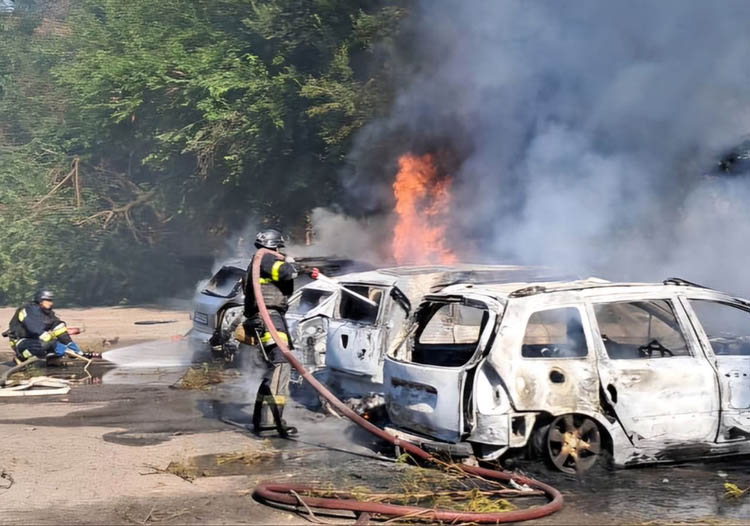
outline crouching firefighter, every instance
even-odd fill
[[[17,309],[9,324],[8,336],[10,340],[10,344],[19,361],[24,361],[34,356],[43,360],[49,354],[64,356],[68,350],[83,355],[80,348],[73,341],[64,322],[60,320],[52,309],[54,299],[52,291],[42,290],[34,294],[33,303],[27,304]]]
[[[251,260],[245,280],[245,295],[243,328],[246,335],[256,335],[258,350],[262,353],[266,367],[256,397],[253,418],[253,427],[256,434],[276,430],[282,438],[297,433],[296,428],[288,426],[282,417],[289,391],[291,367],[275,343],[260,317],[252,281],[252,268],[257,252]],[[260,287],[265,304],[275,328],[281,338],[289,345],[289,339],[284,316],[287,309],[287,302],[294,289],[294,280],[298,274],[291,258],[279,259],[272,254],[264,254],[260,266]],[[275,229],[267,229],[258,233],[255,242],[256,249],[265,248],[279,253],[284,246],[284,240],[281,233]]]

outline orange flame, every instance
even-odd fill
[[[399,171],[393,186],[396,203],[395,209],[398,219],[394,232],[392,247],[395,260],[400,264],[410,263],[415,264],[441,263],[449,264],[457,262],[457,257],[445,244],[445,233],[451,201],[451,191],[452,181],[450,177],[439,177],[433,157],[428,154],[421,157],[406,153],[399,158]]]

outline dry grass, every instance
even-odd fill
[[[385,503],[414,506],[448,511],[492,513],[500,513],[512,511],[519,508],[508,499],[544,497],[541,491],[523,491],[507,487],[501,483],[466,474],[455,464],[446,462],[440,464],[440,470],[418,467],[409,467],[394,478],[394,482],[386,491],[376,492],[367,487],[357,486],[347,490],[336,489],[332,485],[311,491],[305,492],[303,496],[352,499],[362,502]],[[425,519],[417,515],[407,521],[416,522]],[[405,456],[402,461],[408,460]]]
[[[189,482],[192,482],[196,479],[205,476],[207,474],[203,469],[199,468],[189,461],[183,462],[171,461],[164,470],[159,470],[179,477]]]
[[[743,490],[735,484],[730,482],[725,482],[724,485],[725,493],[725,497],[734,498],[739,498],[750,492],[750,487]]]
[[[275,449],[269,447],[261,450],[250,450],[242,452],[221,454],[216,457],[217,465],[223,465],[235,463],[240,463],[246,465],[251,465],[271,458],[277,455],[278,451]]]
[[[204,363],[199,366],[189,368],[183,377],[175,383],[174,387],[179,389],[194,390],[205,390],[209,388],[213,385],[219,384],[224,381],[224,377],[222,368],[212,364]]]
[[[153,466],[148,466],[153,472],[143,474],[152,474],[165,473],[177,476],[189,482],[202,477],[220,476],[230,472],[241,473],[244,466],[250,466],[275,457],[279,452],[270,446],[270,442],[266,441],[261,449],[255,449],[229,453],[205,455],[194,457],[179,461],[172,461],[163,469]],[[232,466],[239,467],[239,471],[231,469],[226,470]]]

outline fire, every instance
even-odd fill
[[[392,247],[395,260],[400,264],[408,263],[417,264],[439,263],[448,264],[457,262],[457,257],[446,245],[445,235],[451,201],[451,191],[452,181],[450,177],[439,177],[432,155],[417,156],[412,154],[404,154],[399,159],[399,171],[393,186],[396,203],[395,211],[399,219],[395,227]]]

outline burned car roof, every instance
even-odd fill
[[[599,291],[618,292],[637,292],[652,291],[659,288],[674,287],[687,287],[693,290],[704,290],[714,294],[721,294],[738,301],[745,302],[740,299],[710,288],[678,278],[669,278],[660,283],[656,282],[614,282],[595,277],[590,277],[583,279],[573,280],[529,281],[484,283],[475,284],[469,283],[458,283],[442,289],[439,293],[446,294],[479,293],[501,300],[531,296],[539,294],[572,291],[588,291],[594,293]]]
[[[436,292],[453,285],[459,284],[463,286],[502,283],[526,283],[549,282],[557,280],[570,279],[570,276],[563,276],[548,267],[539,267],[508,265],[457,264],[453,265],[430,265],[393,267],[342,275],[336,279],[341,282],[354,282],[399,287],[412,300],[431,292]]]

